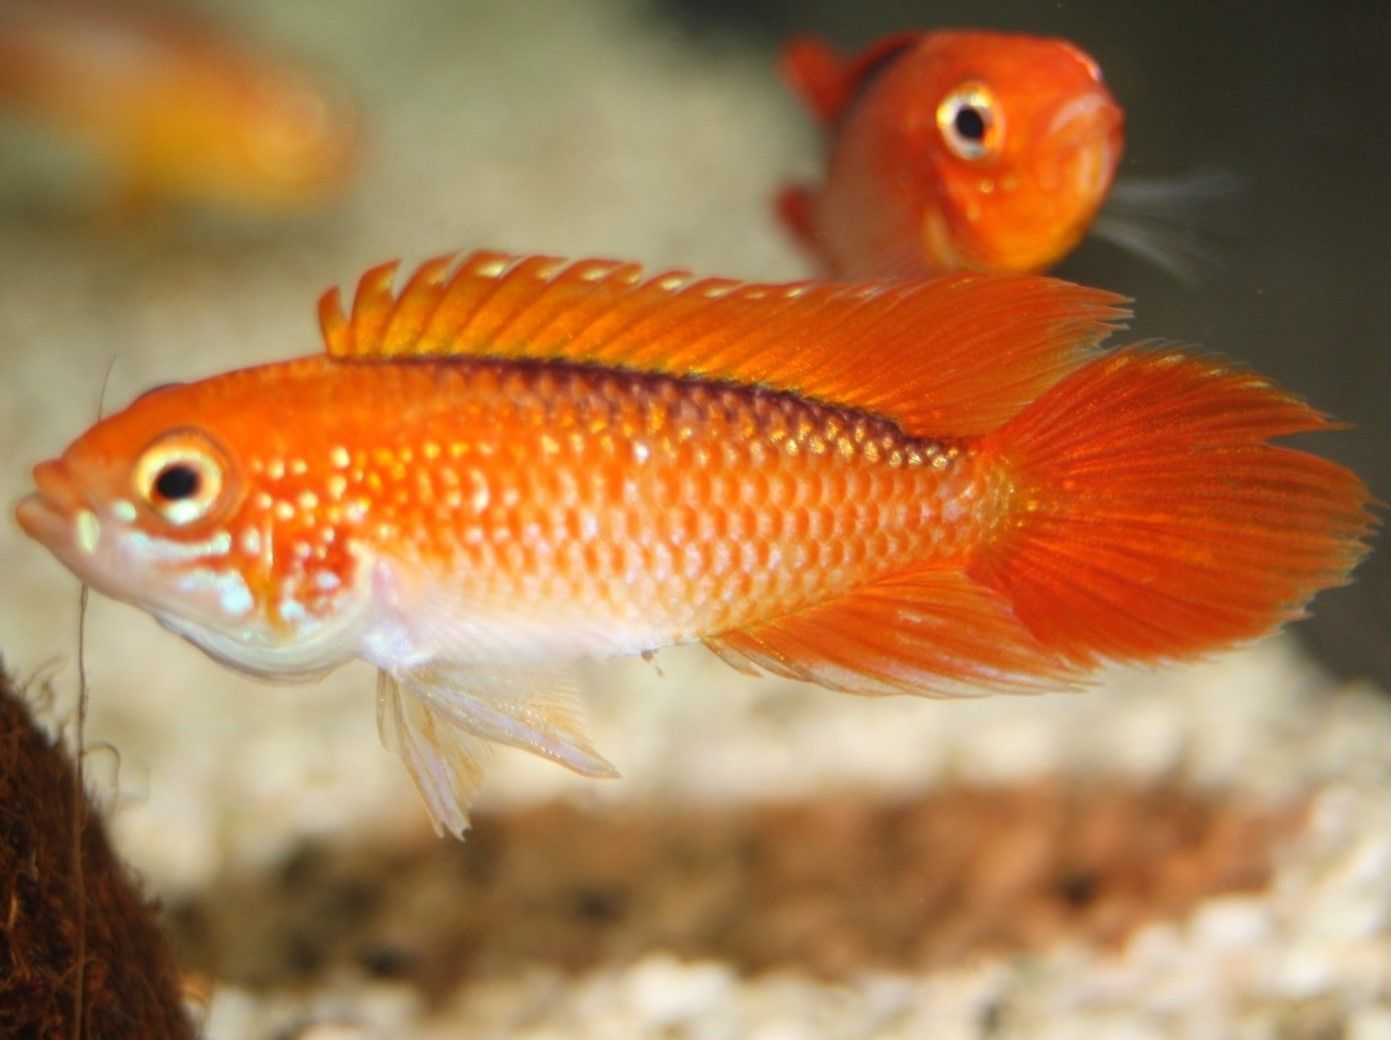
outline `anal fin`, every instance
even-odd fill
[[[897,575],[798,612],[705,641],[724,660],[737,667],[753,666],[780,675],[851,693],[876,695],[909,693],[932,696],[957,696],[985,690],[1027,692],[1061,688],[1077,684],[1075,670],[1031,635],[1014,614],[1006,598],[958,571],[941,569]]]
[[[587,733],[580,706],[570,683],[563,677],[535,672],[485,669],[437,659],[398,673],[380,673],[378,692],[378,724],[383,744],[402,758],[427,805],[437,831],[461,835],[469,826],[468,807],[481,784],[491,742],[505,744],[538,754],[589,778],[611,778],[619,775],[615,767],[597,751]]]

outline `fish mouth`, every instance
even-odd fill
[[[1097,91],[1070,100],[1055,111],[1045,134],[1050,138],[1062,138],[1075,133],[1095,133],[1098,129],[1105,133],[1119,129],[1121,122],[1120,111],[1107,93]]]
[[[1106,92],[1098,91],[1073,99],[1060,107],[1054,114],[1045,135],[1051,143],[1050,153],[1055,156],[1054,169],[1059,172],[1068,167],[1082,166],[1086,172],[1074,170],[1074,176],[1085,182],[1088,190],[1103,191],[1109,182],[1123,147],[1123,113]]]
[[[88,506],[75,481],[61,460],[53,459],[35,465],[32,474],[37,491],[22,499],[15,508],[15,517],[21,529],[29,536],[50,547],[67,543],[72,538],[72,517]]]

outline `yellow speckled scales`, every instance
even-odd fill
[[[547,360],[618,367],[624,370],[763,386],[894,419],[909,435],[972,436],[995,429],[1088,358],[1126,312],[1121,298],[1103,291],[1038,277],[957,275],[930,281],[760,284],[694,276],[680,269],[644,276],[640,265],[600,259],[567,260],[480,251],[463,257],[443,256],[422,264],[398,293],[391,289],[399,261],[373,267],[360,281],[348,315],[335,288],[319,301],[320,320],[329,355],[342,361],[459,357]]]

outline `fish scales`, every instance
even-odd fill
[[[987,526],[995,490],[975,458],[955,443],[910,437],[882,418],[760,389],[568,365],[476,361],[414,362],[382,369],[310,359],[285,367],[234,373],[203,385],[220,407],[249,414],[273,378],[278,398],[297,421],[249,463],[268,477],[264,493],[249,495],[226,529],[245,560],[269,550],[279,579],[310,591],[302,606],[320,616],[334,608],[316,575],[333,574],[338,590],[354,587],[356,561],[381,552],[403,555],[441,572],[471,602],[521,604],[559,618],[572,611],[624,628],[629,651],[681,641],[746,624],[760,614],[790,612],[922,559],[964,559]],[[333,420],[356,401],[370,401],[374,416],[358,422]]]

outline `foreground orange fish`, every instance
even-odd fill
[[[343,188],[358,146],[356,113],[337,90],[297,66],[245,46],[205,26],[175,19],[169,13],[135,6],[70,0],[0,0],[0,107],[71,134],[110,166],[132,201],[169,198],[212,202],[254,209],[274,209],[319,203]]]
[[[881,40],[852,60],[844,60],[819,40],[794,40],[783,50],[783,75],[830,134],[825,182],[817,188],[792,187],[778,198],[784,222],[831,275],[855,277],[945,273],[951,271],[1037,271],[1052,266],[1081,241],[1107,195],[1123,146],[1122,113],[1103,83],[1097,64],[1075,46],[1060,40],[982,31],[904,33]]]
[[[1329,426],[1316,412],[1257,376],[1169,349],[1098,352],[1121,302],[1107,293],[1037,276],[952,276],[929,281],[755,285],[669,272],[643,277],[637,265],[482,253],[430,261],[393,294],[394,263],[367,272],[348,316],[333,291],[320,304],[328,352],[150,391],[33,471],[38,491],[18,506],[19,523],[95,589],[137,605],[232,668],[272,678],[310,677],[357,657],[380,668],[379,719],[385,739],[405,758],[438,826],[461,833],[489,740],[525,747],[591,777],[614,772],[591,744],[559,677],[576,658],[632,654],[700,639],[733,664],[861,693],[947,694],[965,689],[1033,690],[1077,683],[1103,662],[1178,659],[1254,638],[1299,615],[1313,593],[1342,581],[1364,550],[1366,489],[1350,471],[1266,439]]]

